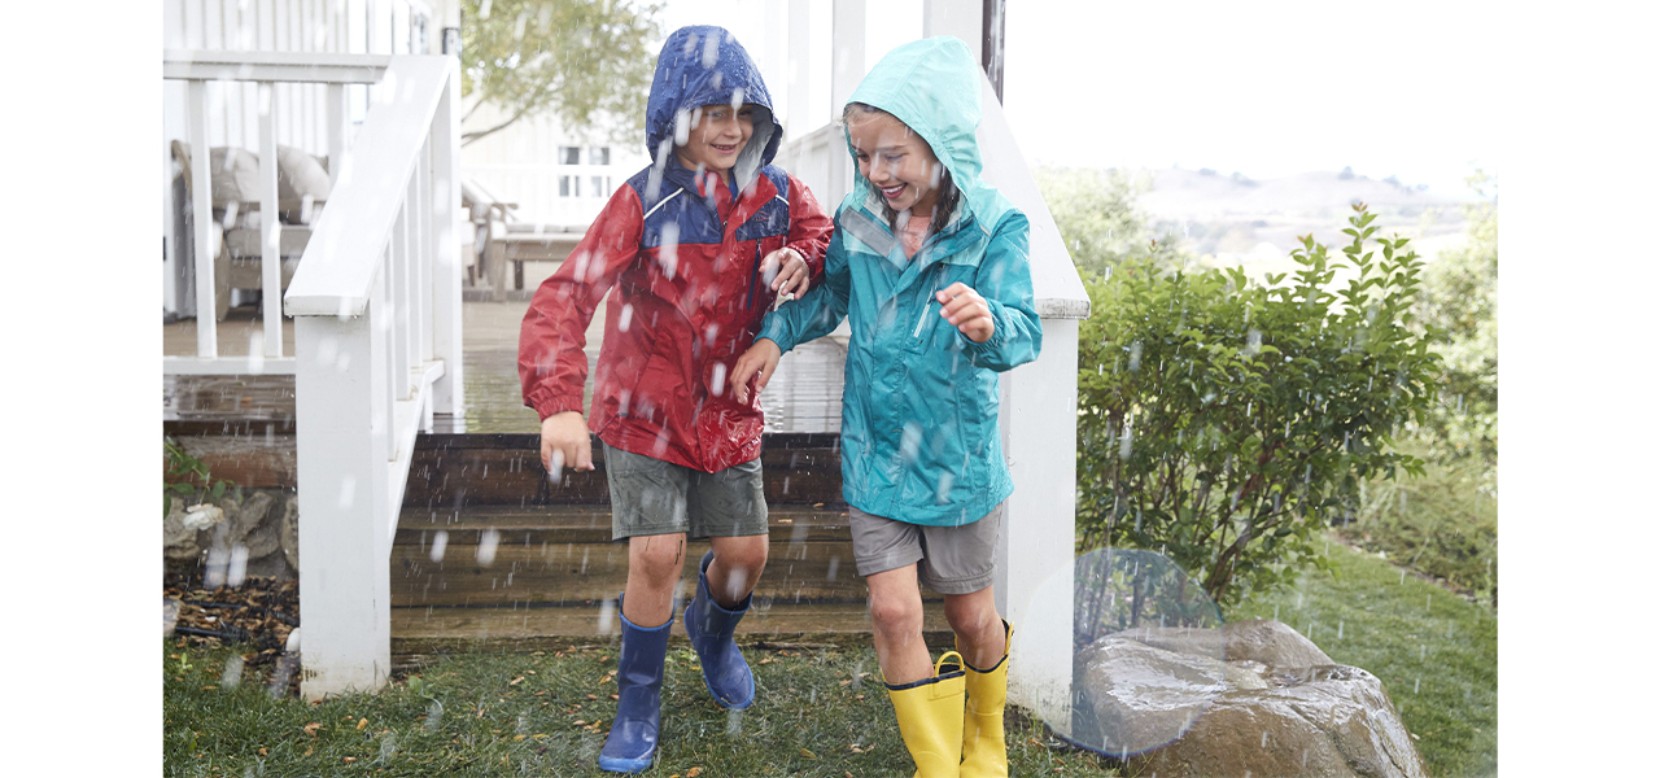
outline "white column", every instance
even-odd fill
[[[952,35],[965,41],[978,62],[982,45],[983,26],[982,19],[984,11],[982,0],[924,0],[923,36],[928,37],[943,35]]]
[[[1006,526],[997,552],[996,599],[998,609],[1015,629],[1019,655],[1010,661],[1009,701],[1033,711],[1051,710],[1070,698],[1073,618],[1071,565],[1074,559],[1077,341],[1079,320],[1050,316],[1043,319],[1044,341],[1039,359],[1004,375],[1002,421],[1005,449],[1016,488],[1007,503]]]
[[[451,415],[459,422],[464,415],[465,402],[463,365],[462,290],[465,269],[460,247],[461,236],[456,224],[461,220],[459,117],[460,113],[459,60],[451,58],[448,83],[434,119],[431,139],[433,199],[431,208],[432,242],[436,252],[432,277],[432,357],[444,363],[444,375],[433,386],[433,411]]]
[[[814,62],[811,53],[810,4],[808,0],[790,0],[788,15],[788,44],[785,53],[789,73],[786,98],[788,108],[784,118],[785,138],[792,140],[799,138],[815,129],[811,124],[811,73]]]
[[[832,124],[839,121],[844,107],[866,72],[865,59],[866,17],[864,0],[835,0],[831,38],[832,65],[830,119]],[[834,208],[841,196],[853,187],[852,161],[836,138],[831,138],[828,151],[826,191],[815,193],[825,199],[825,207]]]
[[[384,686],[390,671],[390,591],[387,534],[389,431],[387,427],[385,372],[375,369],[385,361],[385,341],[373,334],[373,308],[358,317],[302,316],[296,318],[296,417],[303,420],[296,435],[298,481],[303,694],[312,700],[353,690],[372,691]]]

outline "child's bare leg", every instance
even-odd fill
[[[915,564],[866,576],[866,580],[870,593],[870,611],[873,624],[874,641],[880,667],[887,685],[900,685],[931,677],[934,670],[922,633],[923,609]]]
[[[629,538],[629,566],[622,614],[632,623],[646,627],[653,627],[664,623],[670,618],[674,588],[679,580],[684,562],[686,540],[684,533],[637,536]]]
[[[958,649],[968,664],[978,668],[989,668],[996,664],[1005,654],[1005,633],[1002,621],[996,610],[994,587],[988,586],[975,592],[959,595],[944,595],[944,603],[947,620],[956,636]]]
[[[716,603],[726,608],[735,608],[748,596],[757,584],[768,558],[769,536],[762,534],[753,536],[715,537],[710,539],[714,557],[705,573],[711,595]]]

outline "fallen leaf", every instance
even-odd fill
[[[698,766],[687,769],[686,778],[697,778],[703,773],[702,768]]]
[[[801,748],[799,751],[800,755],[808,759],[812,759],[816,760],[817,758],[813,752],[806,748]]]
[[[511,680],[509,684],[511,686],[515,686],[519,684],[525,680],[525,676],[518,676]]]
[[[355,763],[358,758],[350,756],[342,757],[342,762],[348,764]]]
[[[303,726],[303,729],[308,735],[315,736],[318,730],[322,725],[318,722],[310,722]]]
[[[516,734],[513,739],[516,742],[523,741],[527,737],[523,734]]]
[[[368,723],[366,718],[360,718],[356,725],[356,729],[360,731],[366,727]]]

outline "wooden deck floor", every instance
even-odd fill
[[[517,365],[518,328],[529,302],[521,296],[504,302],[470,301],[463,303],[463,328],[466,411],[461,419],[442,419],[438,433],[536,433],[536,415],[522,404]],[[786,355],[762,399],[769,432],[839,432],[845,343],[831,336],[808,344]],[[210,421],[291,420],[295,408],[292,376],[166,376],[163,381],[163,421]],[[245,355],[260,348],[263,325],[254,307],[236,307],[218,327],[219,352],[223,355]],[[197,331],[194,318],[164,324],[164,356],[183,356],[195,354]],[[590,362],[596,357],[603,331],[603,306],[588,331]],[[293,352],[293,320],[283,321],[285,353]]]

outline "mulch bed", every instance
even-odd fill
[[[275,670],[281,665],[289,635],[299,624],[298,581],[248,577],[237,587],[204,588],[199,576],[170,572],[164,575],[164,629],[171,617],[170,631],[166,632],[178,647],[230,647],[240,650],[245,667]],[[298,677],[292,682],[297,693]]]

